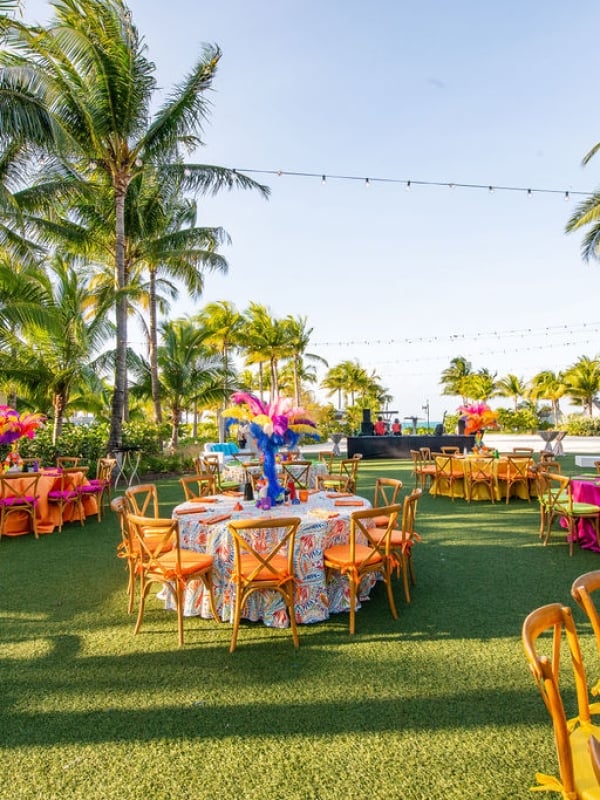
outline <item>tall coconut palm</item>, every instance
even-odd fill
[[[288,315],[283,321],[287,342],[287,348],[292,365],[294,380],[294,397],[296,408],[301,405],[300,399],[302,387],[301,380],[301,375],[303,368],[303,359],[321,363],[327,367],[327,361],[318,355],[306,352],[310,343],[310,339],[313,329],[307,327],[307,317],[302,316],[294,317]]]
[[[496,395],[503,397],[512,398],[513,402],[513,409],[516,413],[519,400],[525,396],[527,392],[527,386],[523,378],[510,373],[496,382]]]
[[[288,345],[285,326],[282,321],[273,317],[266,306],[253,302],[249,306],[244,315],[246,320],[242,334],[242,345],[246,352],[245,361],[247,365],[257,364],[259,368],[259,380],[261,380],[261,393],[263,389],[262,380],[262,364],[268,363],[270,371],[271,399],[277,398],[279,393],[278,378],[278,364],[286,355],[288,351]]]
[[[73,391],[79,384],[92,379],[94,361],[113,332],[113,328],[107,317],[108,308],[89,309],[89,277],[83,270],[71,267],[58,256],[49,263],[47,273],[39,272],[35,275],[21,273],[17,278],[17,283],[37,282],[42,304],[46,312],[43,322],[25,321],[13,335],[4,337],[2,344],[6,349],[0,359],[0,374],[26,390],[42,404],[44,398],[51,402],[54,420],[53,443],[57,442],[61,434],[64,417]],[[15,285],[15,273],[8,267],[0,268],[0,296]]]
[[[116,328],[115,381],[112,406],[109,446],[113,448],[121,444],[126,377],[127,311],[125,255],[125,202],[132,181],[140,170],[152,167],[158,171],[178,176],[184,190],[213,192],[225,186],[258,187],[266,195],[266,189],[234,171],[200,164],[184,165],[181,159],[182,147],[190,151],[202,144],[200,136],[207,112],[207,92],[211,87],[221,54],[217,47],[207,47],[183,82],[177,87],[152,116],[151,108],[156,86],[154,64],[147,58],[145,45],[132,22],[130,11],[122,0],[53,0],[54,18],[43,28],[30,27],[13,20],[9,40],[12,49],[0,71],[0,85],[19,83],[50,113],[55,143],[60,147],[60,155],[83,180],[111,192],[114,202],[114,259],[116,298],[115,308]]]
[[[574,403],[583,407],[584,413],[591,417],[593,413],[594,401],[600,391],[600,360],[582,356],[564,372],[564,378],[566,389],[566,394],[572,399]]]
[[[496,373],[491,373],[487,368],[483,368],[464,377],[460,384],[462,392],[468,399],[486,401],[493,397],[497,390],[496,377]]]
[[[556,373],[550,370],[546,370],[537,374],[532,378],[529,391],[529,395],[533,400],[537,400],[541,399],[550,401],[555,425],[558,424],[561,416],[560,399],[568,392],[563,373]]]
[[[457,356],[451,360],[449,367],[443,371],[440,379],[440,383],[443,387],[442,394],[447,395],[455,395],[461,397],[463,405],[467,402],[468,394],[465,390],[465,379],[473,373],[472,364],[465,358],[461,356]]]
[[[346,378],[344,370],[341,364],[330,367],[321,382],[321,387],[328,390],[327,396],[330,397],[336,393],[338,398],[338,410],[342,410],[342,392],[344,392],[347,399],[346,386]]]

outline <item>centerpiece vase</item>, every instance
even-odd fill
[[[262,451],[264,457],[263,470],[267,483],[267,494],[271,499],[272,504],[275,504],[279,499],[283,491],[283,489],[278,480],[276,466],[276,455],[278,447],[272,443],[268,442],[263,446]]]
[[[483,445],[483,431],[479,430],[475,432],[475,447],[479,450]]]

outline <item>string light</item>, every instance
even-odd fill
[[[246,168],[236,168],[236,170],[243,173],[292,177],[316,178],[325,183],[329,180],[352,181],[358,181],[368,185],[375,183],[402,184],[407,191],[416,186],[429,187],[438,187],[483,190],[490,192],[513,192],[522,193],[532,198],[533,194],[559,194],[566,200],[573,196],[589,197],[594,195],[594,191],[579,191],[541,187],[533,187],[505,185],[498,185],[487,183],[474,183],[420,180],[400,178],[378,177],[365,178],[357,175],[331,174],[312,172]]]

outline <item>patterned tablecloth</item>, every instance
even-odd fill
[[[245,471],[242,465],[229,464],[223,468],[222,477],[223,481],[229,483],[237,483],[241,485],[245,482]],[[327,467],[326,463],[316,462],[310,466],[308,476],[308,484],[310,488],[316,488],[316,479],[317,475],[323,475],[327,473]],[[250,467],[249,469],[258,472],[262,471],[262,467]],[[290,463],[286,466],[293,473],[294,467],[294,463]],[[281,465],[276,464],[277,474],[281,473]],[[298,473],[304,468],[300,465],[298,469]]]
[[[314,492],[305,504],[277,506],[267,511],[257,509],[254,503],[218,495],[218,502],[205,505],[206,511],[202,513],[188,513],[195,508],[193,503],[184,503],[175,508],[173,514],[179,519],[181,544],[183,548],[210,553],[215,558],[212,574],[216,606],[222,621],[231,621],[234,590],[231,580],[234,555],[232,540],[225,519],[208,525],[203,519],[229,514],[233,519],[257,517],[298,516],[302,520],[296,535],[294,561],[297,580],[295,592],[295,610],[297,623],[319,622],[328,618],[330,614],[349,610],[348,582],[335,574],[327,584],[323,564],[323,551],[331,545],[348,542],[351,513],[361,508],[370,508],[369,500],[357,497],[343,498],[348,501],[362,501],[361,505],[336,506],[334,497],[327,493]],[[289,623],[287,612],[281,596],[276,592],[268,590],[251,594],[242,616],[254,621],[261,620],[270,627],[286,627]],[[187,588],[184,601],[184,614],[212,618],[208,597],[201,581],[193,581]],[[366,599],[377,578],[367,575],[361,587],[360,600]],[[169,595],[161,592],[161,597],[169,609],[174,607]],[[242,510],[233,510],[236,503],[242,506]]]

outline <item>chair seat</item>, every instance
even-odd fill
[[[392,530],[390,537],[390,546],[394,548],[402,547],[409,548],[417,541],[421,541],[421,538],[414,530],[408,535],[404,533],[400,530]],[[412,538],[407,538],[409,535]]]
[[[15,497],[8,497],[0,500],[0,504],[6,506],[11,506],[28,505],[37,504],[38,498],[31,496],[27,496]]]
[[[209,555],[189,550],[180,550],[180,566],[181,570],[180,574],[183,576],[199,572],[212,566],[213,562],[213,557]],[[157,559],[165,573],[165,577],[177,577],[177,554],[175,550],[171,550]]]
[[[389,517],[384,515],[380,515],[373,518],[375,528],[382,528],[384,529],[383,533],[385,533],[385,529],[387,528]]]
[[[346,544],[335,545],[329,548],[324,551],[324,559],[329,562],[340,566],[341,567],[352,564],[361,564],[368,558],[367,564],[374,564],[384,561],[381,555],[373,552],[371,547],[357,543],[355,546],[355,557],[353,563],[350,553],[350,546]]]
[[[92,479],[88,484],[78,487],[78,491],[81,493],[95,493],[101,490],[106,488],[108,486],[108,482]]]
[[[600,506],[588,503],[580,502],[573,502],[572,507],[572,513],[575,515],[582,515],[584,514],[589,515],[600,514]]]
[[[417,470],[419,474],[424,475],[428,475],[435,476],[436,472],[436,468],[435,465],[427,465],[418,468]]]
[[[48,493],[48,498],[52,500],[53,499],[60,500],[69,499],[73,499],[78,497],[78,492],[75,490],[63,490],[65,491],[57,490],[53,490]]]
[[[275,580],[279,582],[291,577],[287,569],[288,561],[286,557],[279,555],[275,555],[268,561],[281,576],[276,576],[272,571],[264,567],[254,576],[253,573],[260,563],[258,559],[251,554],[243,554],[240,558],[241,576],[246,577],[253,576],[251,581],[271,581]]]

